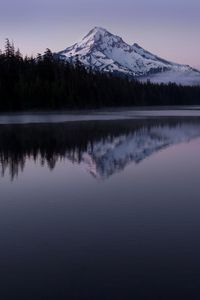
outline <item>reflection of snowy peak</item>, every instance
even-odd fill
[[[105,179],[122,170],[129,164],[133,162],[137,163],[143,160],[147,157],[160,150],[171,145],[189,141],[200,136],[200,127],[192,125],[181,125],[174,127],[167,126],[161,127],[144,128],[139,130],[132,134],[120,136],[111,140],[110,137],[106,140],[95,143],[91,149],[89,145],[87,151],[82,154],[81,159],[81,163],[94,177]]]
[[[175,82],[187,84],[191,84],[200,83],[200,72],[193,69],[190,66],[173,63],[163,59],[143,49],[137,44],[129,45],[122,40],[122,38],[112,34],[103,28],[95,27],[83,38],[81,42],[75,44],[58,53],[58,57],[74,63],[78,58],[86,67],[90,67],[95,70],[114,73],[114,74],[130,76],[135,78],[150,79],[155,82],[169,82],[171,78]]]

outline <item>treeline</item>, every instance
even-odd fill
[[[0,52],[0,111],[38,110],[69,109],[77,109],[96,108],[112,106],[118,107],[123,106],[166,105],[200,105],[200,87],[184,87],[171,83],[167,85],[161,84],[142,83],[132,79],[116,77],[110,74],[95,72],[91,70],[85,69],[77,59],[76,64],[71,64],[58,58],[48,49],[43,55],[38,54],[36,58],[30,57],[23,57],[19,50],[15,50],[14,45],[8,40],[6,40],[5,50]]]

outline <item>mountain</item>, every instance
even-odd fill
[[[127,76],[141,80],[149,80],[153,82],[175,82],[179,84],[190,85],[200,85],[200,72],[187,65],[183,65],[171,62],[161,58],[147,51],[134,42],[133,46],[128,44],[120,37],[112,34],[105,29],[99,27],[95,27],[79,42],[70,47],[55,54],[59,57],[70,62],[74,62],[78,59],[84,66],[92,68],[94,70],[111,73],[122,76]]]

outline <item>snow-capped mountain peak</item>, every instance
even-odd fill
[[[81,41],[66,49],[57,53],[59,57],[68,61],[73,62],[78,58],[85,66],[103,72],[110,72],[122,76],[127,76],[144,80],[149,79],[156,82],[165,82],[174,81],[178,83],[189,84],[200,84],[200,72],[191,68],[190,66],[177,64],[161,58],[144,49],[136,43],[129,45],[120,37],[111,33],[102,27],[94,27]]]
[[[95,27],[82,39],[84,40],[93,39],[93,41],[98,41],[99,39],[100,38],[106,35],[111,35],[105,28],[99,27]]]

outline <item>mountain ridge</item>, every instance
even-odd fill
[[[146,50],[136,43],[130,45],[127,43],[120,37],[111,33],[102,27],[95,27],[85,35],[81,41],[55,54],[60,58],[73,63],[78,59],[86,68],[91,68],[97,71],[111,73],[122,76],[126,76],[144,81],[145,80],[149,80],[153,82],[170,82],[171,77],[173,82],[191,85],[200,84],[200,71],[197,70],[187,65],[175,63],[162,58]]]

